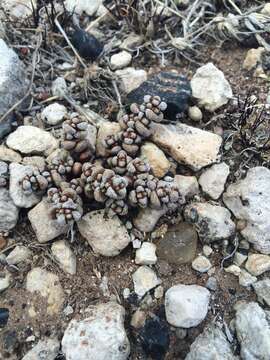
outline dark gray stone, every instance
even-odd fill
[[[130,103],[134,102],[139,104],[143,102],[144,95],[156,95],[161,96],[162,100],[166,102],[168,106],[165,114],[165,118],[175,120],[176,115],[182,113],[187,109],[188,105],[191,95],[191,88],[189,80],[183,75],[170,72],[160,72],[141,84],[138,88],[132,91],[128,94],[127,99]]]

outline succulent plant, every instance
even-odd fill
[[[91,143],[88,139],[88,129],[89,125],[87,121],[83,120],[77,113],[73,113],[70,118],[63,123],[64,139],[62,143],[63,148],[71,153],[73,158],[82,162],[86,161],[90,159],[94,153],[94,149],[91,147]]]
[[[70,187],[64,189],[54,188],[48,189],[48,200],[52,205],[51,214],[53,218],[61,225],[65,225],[69,223],[73,223],[75,221],[79,221],[81,218],[83,213],[82,204],[82,200],[75,191]]]
[[[25,194],[33,194],[31,193],[41,194],[45,193],[48,188],[52,185],[52,180],[51,173],[47,169],[41,170],[37,168],[33,169],[32,173],[27,174],[22,180],[21,183],[22,188]]]
[[[174,182],[174,178],[166,177],[160,180],[151,174],[149,164],[137,157],[143,140],[151,135],[152,130],[151,126],[152,122],[159,122],[163,120],[163,112],[166,108],[166,104],[159,97],[146,95],[142,105],[132,104],[130,108],[130,113],[123,116],[118,120],[122,130],[118,133],[107,137],[104,142],[109,154],[106,159],[94,159],[95,149],[91,148],[90,143],[87,139],[87,131],[89,123],[74,113],[63,123],[64,139],[62,143],[62,149],[48,160],[48,168],[41,171],[37,169],[23,179],[22,186],[25,192],[44,192],[48,188],[48,199],[52,207],[52,217],[60,224],[68,224],[79,220],[83,213],[83,198],[86,197],[103,205],[110,216],[115,215],[124,216],[128,215],[130,207],[137,207],[144,208],[149,206],[156,209],[164,208],[168,210],[174,210],[183,204],[184,200]]]

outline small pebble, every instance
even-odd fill
[[[246,260],[247,259],[247,255],[242,254],[242,253],[237,251],[234,256],[234,259],[233,260],[235,264],[239,266],[243,265],[243,264]]]
[[[202,120],[203,116],[202,112],[199,107],[195,106],[191,106],[193,107],[189,107],[188,112],[189,117],[192,121],[196,122],[200,122]]]
[[[209,290],[216,291],[218,286],[217,281],[215,277],[211,276],[212,277],[209,277],[206,283],[206,286]]]
[[[127,299],[129,297],[130,293],[130,289],[129,288],[125,288],[124,290],[123,288],[123,295],[124,299]]]
[[[6,308],[0,308],[0,328],[2,328],[7,324],[9,317],[9,310]]]
[[[176,337],[181,340],[183,340],[187,335],[187,329],[181,328],[177,328],[175,332]]]
[[[131,326],[137,329],[142,328],[144,326],[146,319],[146,315],[144,311],[138,310],[132,315],[131,324]]]
[[[236,276],[239,276],[241,272],[241,270],[239,266],[233,264],[233,265],[228,266],[230,267],[225,268],[225,272],[230,273]]]
[[[163,297],[164,293],[164,288],[162,286],[158,286],[155,290],[154,293],[154,297],[157,299],[161,299]]]
[[[192,264],[192,268],[197,271],[201,273],[204,273],[208,271],[212,266],[210,261],[204,256],[200,255],[200,256],[193,260]]]
[[[140,249],[142,242],[138,239],[136,239],[132,241],[132,245],[134,249]]]
[[[204,245],[203,248],[203,254],[207,257],[208,257],[212,254],[213,250],[209,245]]]

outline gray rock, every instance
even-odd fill
[[[26,194],[23,190],[21,186],[21,182],[23,178],[27,175],[32,174],[34,167],[29,165],[27,166],[15,163],[11,163],[9,167],[10,175],[10,185],[9,189],[11,198],[17,207],[24,208],[29,208],[33,206],[38,203],[42,198],[34,193],[30,194]]]
[[[146,293],[157,286],[161,284],[161,281],[153,270],[146,266],[141,266],[133,273],[132,277],[134,285],[134,290],[135,292],[139,297],[143,297]]]
[[[238,304],[236,311],[235,326],[238,340],[241,346],[241,359],[246,360],[254,360],[258,359],[263,360],[268,360],[270,357],[270,327],[267,321],[265,312],[263,310],[256,302],[246,303]]]
[[[38,168],[42,170],[45,169],[46,165],[46,163],[45,159],[41,156],[31,156],[27,157],[24,157],[22,161],[22,164],[25,165],[30,165],[34,167]]]
[[[55,338],[47,338],[39,341],[22,359],[23,360],[54,360],[58,354],[58,353],[60,349],[60,345],[59,341]]]
[[[50,213],[51,207],[47,200],[44,198],[40,203],[35,206],[32,210],[28,212],[28,217],[32,227],[37,237],[38,242],[45,243],[54,239],[60,235],[67,233],[69,229],[69,225],[65,225],[63,226],[51,218]]]
[[[222,139],[219,135],[183,124],[178,123],[177,125],[173,125],[153,124],[153,130],[152,141],[158,145],[163,150],[173,157],[178,163],[186,165],[196,171],[200,170],[202,168],[218,161],[220,157],[219,151],[222,143]]]
[[[203,191],[208,194],[211,198],[215,200],[219,198],[223,192],[226,181],[229,174],[229,167],[226,163],[222,162],[224,163],[216,164],[212,165],[211,167],[203,172],[199,179],[199,183],[201,186]]]
[[[53,243],[51,249],[52,253],[59,265],[62,270],[71,275],[75,275],[76,273],[76,257],[74,253],[67,242],[63,240],[60,240]]]
[[[157,251],[158,259],[162,259],[167,261],[168,263],[173,264],[179,265],[191,262],[194,258],[196,254],[197,244],[197,239],[198,237],[196,231],[193,226],[184,222],[179,223],[179,224],[169,227],[165,235],[158,240],[157,245]]]
[[[239,284],[244,287],[249,287],[255,283],[256,283],[257,279],[255,276],[253,276],[248,272],[243,269],[241,269],[241,272],[239,276]]]
[[[148,208],[140,209],[140,210],[137,216],[134,218],[133,223],[136,228],[143,232],[149,232],[153,231],[157,223],[162,216],[166,214],[167,210],[165,209],[154,209],[147,207]]]
[[[99,210],[97,211],[93,211],[83,216],[82,220],[78,221],[78,228],[82,236],[87,240],[89,244],[93,249],[95,253],[100,254],[104,256],[115,256],[119,254],[122,250],[128,246],[130,242],[130,238],[128,233],[125,227],[117,215],[112,218],[108,218],[105,214],[105,210]]]
[[[255,249],[265,254],[270,254],[270,209],[269,205],[270,201],[270,188],[269,184],[270,180],[270,170],[264,167],[256,167],[248,170],[246,178],[230,185],[227,189],[223,196],[224,203],[233,213],[237,219],[245,220],[247,224],[245,228],[240,233],[252,244],[253,244]]]
[[[209,277],[207,281],[205,286],[207,286],[205,287],[212,291],[216,291],[218,288],[218,283],[216,278],[212,276],[210,277]]]
[[[27,91],[29,84],[29,82],[26,77],[26,72],[23,63],[19,59],[16,53],[10,48],[6,44],[4,40],[0,39],[0,117],[6,113],[15,103],[22,99]],[[10,123],[8,118],[6,118],[0,127],[0,139],[11,131]]]
[[[30,293],[34,294],[36,293],[45,299],[47,304],[47,314],[52,316],[57,314],[61,311],[65,298],[64,292],[61,285],[60,281],[57,275],[38,267],[31,270],[27,275],[26,282],[26,288]],[[29,313],[30,315],[31,313],[32,308],[30,308]]]
[[[204,107],[207,111],[213,112],[222,106],[226,104],[232,96],[232,91],[229,83],[225,78],[223,73],[212,63],[209,63],[197,69],[197,70],[192,79],[191,82],[192,93],[193,97],[197,99],[200,106]]]
[[[219,327],[214,324],[209,324],[211,325],[204,329],[203,333],[199,335],[191,345],[190,351],[184,360],[235,360],[239,358],[233,355],[232,349],[224,334]]]
[[[44,108],[41,114],[41,118],[44,122],[46,124],[51,125],[53,126],[61,123],[64,119],[67,114],[67,110],[65,106],[58,103],[53,103]]]
[[[231,219],[231,215],[229,211],[225,208],[221,206],[212,205],[208,203],[192,203],[186,207],[184,213],[186,220],[190,221],[190,222],[195,224],[197,230],[202,241],[208,243],[228,238],[234,234],[235,230],[235,224]]]
[[[13,133],[9,135],[6,141],[8,147],[12,149],[20,152],[24,154],[34,154],[38,155],[39,154],[47,156],[55,150],[58,146],[58,140],[53,137],[49,132],[34,126],[30,126],[26,125],[27,126],[21,126],[16,129]]]
[[[92,306],[87,310],[87,318],[80,320],[72,320],[65,331],[62,341],[62,351],[68,360],[88,360],[92,359],[99,360],[125,360],[128,358],[130,351],[130,345],[124,327],[124,321],[125,311],[123,307],[113,302],[109,302],[109,303]]]
[[[23,262],[31,258],[32,254],[31,250],[24,246],[17,245],[8,255],[6,259],[7,263],[10,265],[15,265],[19,263]]]
[[[172,287],[166,292],[165,297],[165,308],[166,318],[169,323],[173,326],[177,327],[188,328],[196,326],[202,322],[205,318],[207,314],[210,297],[210,292],[205,288],[201,286],[195,285],[184,285],[180,284]]]
[[[253,284],[253,287],[255,291],[258,298],[258,301],[263,304],[264,304],[264,301],[269,307],[270,305],[270,279],[268,278],[257,282]]]
[[[12,229],[16,226],[18,219],[19,211],[15,204],[10,196],[9,191],[6,189],[2,188],[1,190],[0,188],[0,232],[4,232],[8,231]]]
[[[201,273],[206,273],[212,266],[211,262],[207,258],[207,257],[201,255],[199,256],[193,260],[192,264],[192,268],[197,271]]]

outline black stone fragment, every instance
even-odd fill
[[[12,131],[12,121],[9,117],[9,119],[4,119],[0,124],[0,140],[2,139]]]
[[[183,75],[171,72],[160,72],[140,85],[138,88],[130,92],[127,96],[127,101],[130,103],[142,103],[145,95],[157,95],[161,97],[161,99],[167,103],[167,109],[165,112],[165,119],[175,120],[177,114],[184,112],[187,108],[191,97],[191,88],[189,80]]]
[[[87,60],[93,61],[97,59],[102,52],[103,50],[103,46],[99,40],[96,37],[80,28],[76,27],[73,33],[71,38],[71,42],[78,52],[80,56]]]
[[[9,310],[6,308],[0,308],[0,328],[5,326],[7,324],[9,316]]]
[[[170,342],[169,329],[167,323],[163,320],[156,316],[156,317],[152,319],[148,319],[143,327],[140,332],[141,345],[147,356],[151,357],[154,360],[163,360],[168,350]]]

